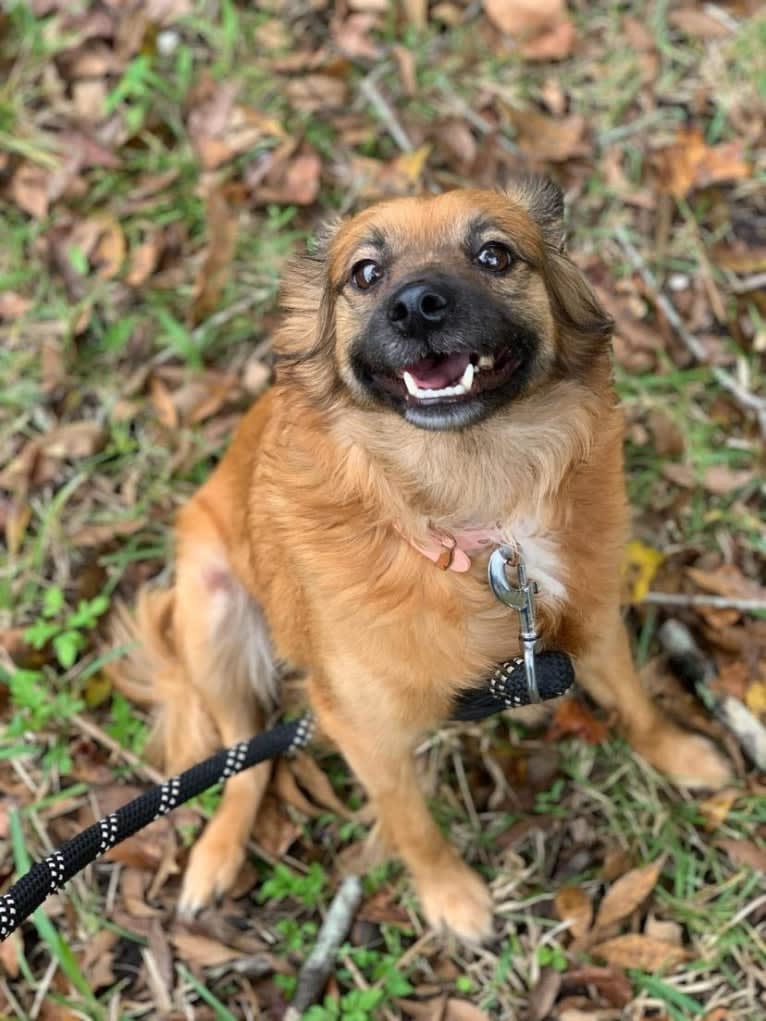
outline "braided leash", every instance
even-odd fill
[[[312,716],[308,714],[225,749],[139,796],[68,841],[50,855],[39,861],[0,898],[0,942],[6,939],[51,895],[56,892],[75,875],[110,849],[152,822],[211,787],[265,760],[303,748],[311,741],[314,729]],[[514,659],[498,666],[484,687],[463,692],[457,699],[452,719],[463,721],[480,720],[502,710],[517,708],[533,701],[529,691],[523,659]],[[537,685],[540,699],[547,700],[564,694],[573,684],[574,672],[568,655],[558,652],[544,652],[537,655]]]

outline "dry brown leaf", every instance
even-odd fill
[[[130,287],[139,288],[149,279],[156,268],[162,255],[163,249],[163,240],[161,232],[154,232],[132,251],[129,262],[129,268],[124,280]]]
[[[17,169],[12,178],[10,186],[10,195],[19,208],[36,219],[41,220],[45,218],[48,212],[49,202],[49,172],[43,168],[24,161]]]
[[[305,113],[316,113],[323,110],[340,109],[346,104],[348,96],[348,89],[346,84],[342,79],[325,74],[307,74],[288,82],[285,91],[289,102],[295,107]]]
[[[418,88],[417,82],[416,61],[414,54],[409,48],[398,44],[391,47],[391,52],[396,62],[399,75],[403,90],[406,95],[411,98],[417,94]]]
[[[279,797],[309,817],[315,817],[321,813],[321,809],[307,798],[298,785],[288,761],[280,759],[277,764],[273,782],[275,791]]]
[[[534,62],[563,60],[569,56],[574,49],[576,41],[576,34],[573,22],[566,18],[547,31],[521,44],[520,49],[521,54],[526,60]]]
[[[285,854],[300,835],[300,829],[289,817],[280,802],[269,794],[264,800],[258,813],[253,831],[255,840],[269,853],[276,858],[280,858]]]
[[[713,594],[731,598],[763,598],[766,593],[766,589],[744,576],[740,570],[733,564],[725,564],[714,570],[708,571],[690,567],[686,569],[686,574],[698,587]]]
[[[647,918],[644,928],[644,934],[649,937],[665,943],[682,946],[683,942],[683,929],[681,925],[674,921],[657,919],[651,912]]]
[[[105,432],[102,426],[95,422],[83,421],[64,424],[51,430],[41,438],[41,449],[46,456],[57,459],[75,460],[92,456],[102,448],[105,440]]]
[[[666,462],[661,465],[660,472],[665,479],[677,486],[686,489],[692,489],[695,485],[695,475],[692,466],[684,463]]]
[[[593,908],[590,898],[585,891],[578,887],[571,886],[560,889],[556,894],[554,902],[556,912],[559,919],[563,922],[570,922],[569,930],[575,940],[582,940],[590,928],[593,916]]]
[[[766,713],[766,683],[761,681],[757,681],[749,685],[745,695],[745,702],[748,708],[757,716],[764,716]]]
[[[275,203],[305,205],[310,205],[315,201],[319,193],[321,172],[321,160],[313,148],[305,143],[293,158],[279,159],[278,154],[274,152],[274,162],[265,175],[264,183],[259,185],[251,176],[250,181],[255,185],[255,197],[259,204]],[[293,147],[291,145],[286,154],[289,158]]]
[[[220,190],[214,189],[207,196],[206,209],[207,251],[195,282],[195,288],[190,317],[193,325],[197,325],[209,316],[217,306],[227,282],[236,247],[237,225],[236,216]]]
[[[444,1014],[447,1000],[445,994],[425,1000],[396,999],[396,1005],[403,1010],[405,1017],[414,1021],[444,1021]]]
[[[603,929],[627,917],[645,900],[655,887],[665,862],[665,857],[663,856],[656,861],[645,866],[634,869],[618,879],[605,894],[598,911],[593,929]],[[622,963],[616,960],[609,963]]]
[[[451,998],[447,1001],[443,1017],[445,1021],[490,1021],[489,1015],[484,1011],[465,1000],[455,998]]]
[[[184,961],[200,967],[213,967],[222,965],[242,957],[243,953],[239,950],[228,946],[210,937],[181,930],[171,933],[170,940],[176,949],[178,956]]]
[[[746,839],[727,838],[716,841],[716,846],[725,851],[729,856],[734,864],[738,866],[746,866],[758,871],[766,873],[766,848]]]
[[[606,960],[609,964],[624,968],[632,968],[648,972],[654,972],[673,968],[691,956],[683,948],[639,934],[630,934],[616,937],[593,947],[591,952],[595,956]]]
[[[695,38],[707,40],[728,38],[732,33],[733,29],[722,20],[693,7],[685,7],[677,10],[668,12],[668,22],[686,34]]]
[[[571,969],[562,976],[562,983],[565,989],[583,986],[594,986],[603,998],[612,1006],[620,1008],[624,1007],[634,998],[631,984],[623,969],[616,967],[604,967],[592,965],[586,965],[579,968]]]
[[[375,61],[381,57],[381,48],[369,37],[369,32],[380,27],[380,19],[376,14],[366,13],[353,13],[341,21],[335,19],[332,24],[332,37],[340,53],[351,59]]]
[[[12,979],[17,977],[20,969],[19,962],[19,953],[22,948],[20,932],[16,931],[7,940],[0,944],[0,973]]]
[[[647,426],[652,436],[656,453],[661,457],[667,457],[678,458],[685,452],[686,440],[683,432],[671,414],[659,407],[654,407],[647,416]]]
[[[16,292],[10,290],[0,291],[0,319],[12,320],[23,316],[33,304],[31,300],[24,297]]]
[[[567,18],[566,6],[564,0],[513,0],[484,0],[484,9],[487,16],[496,28],[506,34],[528,39],[538,36],[548,31]]]
[[[108,217],[102,220],[102,230],[90,257],[91,263],[99,277],[104,280],[111,280],[119,274],[125,258],[126,246],[124,234],[120,225],[115,219]]]
[[[751,171],[750,165],[743,158],[744,143],[738,140],[711,146],[707,145],[700,129],[694,126],[681,128],[674,144],[656,153],[658,170],[658,185],[661,190],[679,199],[685,197],[695,189],[709,186],[719,182],[740,180],[749,176]]]
[[[188,128],[192,144],[205,170],[214,170],[233,157],[243,153],[265,139],[281,139],[285,137],[284,130],[277,120],[251,108],[235,104],[237,86],[229,82],[219,86],[205,80],[199,87],[200,97],[188,116]]]
[[[536,160],[556,162],[563,162],[577,156],[587,155],[590,151],[590,146],[585,142],[586,126],[585,117],[577,114],[562,118],[553,118],[532,109],[521,110],[514,108],[509,108],[509,116],[516,129],[520,148]]]
[[[98,990],[112,985],[116,979],[112,970],[113,958],[113,950],[119,938],[116,932],[106,929],[102,929],[87,941],[81,964],[89,984],[93,990]]]
[[[734,1016],[727,1008],[719,1007],[705,1014],[701,1021],[735,1021]]]
[[[167,429],[175,430],[179,425],[179,416],[171,392],[162,380],[157,376],[153,376],[150,385],[150,398],[155,409],[159,420]]]
[[[606,724],[595,717],[583,702],[576,698],[572,697],[559,702],[555,708],[552,722],[545,736],[547,740],[552,741],[564,736],[574,736],[591,744],[597,744],[605,740],[608,730]]]
[[[154,918],[162,916],[162,911],[149,905],[146,901],[146,893],[151,877],[150,873],[142,869],[131,867],[124,867],[120,875],[120,890],[125,908],[129,914],[137,918]]]
[[[539,980],[529,995],[527,1007],[527,1021],[543,1021],[550,1016],[551,1011],[557,999],[562,983],[562,976],[559,972],[551,968],[543,968]]]
[[[302,752],[294,757],[291,764],[292,772],[301,787],[311,795],[315,803],[348,820],[356,819],[356,813],[348,809],[346,805],[338,798],[326,774],[317,764],[314,757]]]
[[[704,821],[705,829],[711,831],[719,827],[726,819],[732,807],[742,793],[735,789],[725,789],[714,794],[699,803],[699,809]]]
[[[755,477],[755,471],[747,470],[733,470],[724,465],[713,465],[705,470],[702,481],[705,489],[709,492],[718,495],[725,495],[733,492],[752,482]]]
[[[419,31],[425,28],[427,22],[428,4],[428,0],[402,0],[402,6],[407,22]]]

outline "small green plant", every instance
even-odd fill
[[[148,726],[136,716],[132,706],[122,695],[115,693],[112,698],[111,713],[111,721],[106,727],[107,732],[122,746],[129,749],[136,755],[140,755],[148,736]]]
[[[537,948],[537,960],[541,967],[552,967],[555,971],[562,972],[566,971],[568,966],[566,955],[560,947],[556,946],[543,945]]]
[[[102,594],[90,600],[81,600],[74,611],[66,612],[65,596],[59,587],[53,586],[45,591],[42,599],[41,618],[25,630],[24,638],[34,649],[39,650],[50,643],[57,661],[62,668],[67,669],[71,668],[77,660],[79,654],[88,644],[87,633],[93,630],[102,614],[107,610],[109,603],[108,595]]]
[[[327,877],[324,869],[320,864],[315,862],[310,865],[308,873],[304,876],[294,872],[284,865],[280,863],[276,865],[271,876],[263,885],[258,896],[259,901],[263,902],[272,900],[279,901],[289,898],[294,898],[307,907],[316,907],[321,900],[327,881]]]
[[[82,709],[83,702],[69,691],[58,692],[51,688],[50,683],[40,671],[16,669],[7,677],[13,711],[4,731],[4,740],[18,738],[28,733],[38,734],[50,724],[66,719]],[[53,768],[66,773],[71,767],[71,760],[66,745],[56,740],[43,757],[43,763],[46,768]]]
[[[303,1016],[305,1021],[367,1021],[377,1016],[376,1010],[385,999],[384,989],[374,987],[369,989],[359,990],[353,990],[346,994],[339,1000],[327,997],[322,1004],[311,1007]]]

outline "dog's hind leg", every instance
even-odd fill
[[[184,745],[188,732],[182,723],[187,698],[199,699],[217,736],[216,746],[227,746],[248,739],[263,728],[265,706],[273,699],[274,671],[268,632],[262,613],[232,569],[225,540],[214,517],[202,501],[197,500],[186,506],[179,519],[177,562],[172,627],[175,650],[187,684],[175,689],[173,707],[165,706],[168,723],[165,745],[169,753],[166,768],[170,771],[189,764]],[[183,884],[179,908],[183,914],[193,913],[233,885],[245,855],[246,845],[270,775],[270,763],[264,763],[227,780],[219,807],[192,849]],[[199,754],[198,743],[192,742],[195,757]]]

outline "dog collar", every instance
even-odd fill
[[[472,528],[458,529],[452,532],[430,525],[427,542],[417,542],[403,530],[399,524],[395,524],[395,528],[410,545],[424,556],[436,564],[439,569],[465,573],[470,570],[472,562],[471,557],[492,547],[501,545],[502,541],[499,524],[485,528]]]

